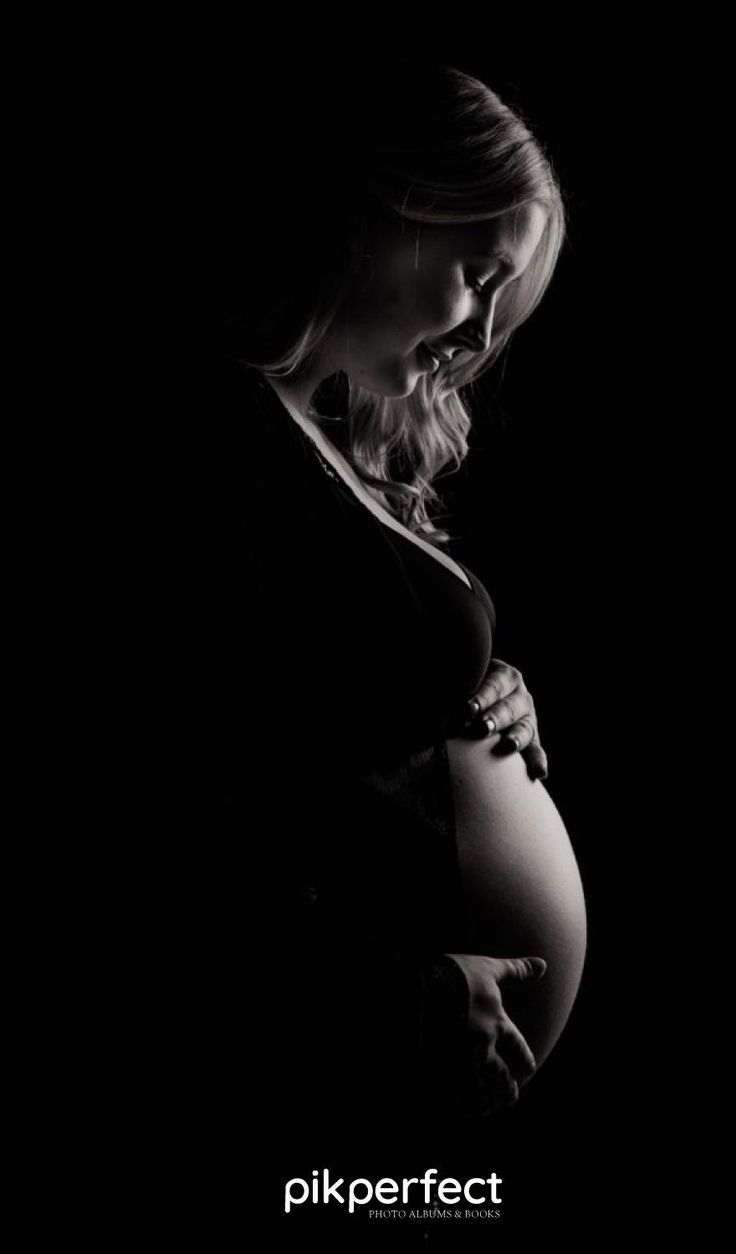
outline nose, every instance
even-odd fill
[[[494,291],[490,301],[485,302],[480,295],[481,309],[479,314],[468,319],[460,329],[462,339],[475,352],[486,352],[490,346],[498,292]]]

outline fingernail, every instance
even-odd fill
[[[481,703],[477,697],[472,697],[467,703],[466,707],[470,718],[475,718],[481,713]]]
[[[502,735],[501,739],[492,750],[493,753],[500,755],[508,755],[519,751],[519,746],[514,737]]]

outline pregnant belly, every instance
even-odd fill
[[[547,963],[547,971],[542,981],[504,982],[501,988],[505,1008],[528,1042],[539,1064],[547,1057],[564,1028],[579,987],[586,949],[586,913],[580,874],[566,829],[550,796],[541,781],[531,782],[520,754],[498,757],[489,752],[498,736],[479,740],[455,738],[446,741],[452,777],[458,856],[469,915],[473,952],[495,957],[541,956]]]

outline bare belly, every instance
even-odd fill
[[[531,782],[520,754],[498,757],[490,752],[498,736],[481,740],[449,739],[447,749],[453,784],[458,855],[476,953],[497,957],[541,956],[548,964],[543,980],[502,984],[503,1004],[533,1050],[538,1065],[548,1056],[564,1027],[578,991],[586,950],[586,911],[580,875],[568,834],[553,801],[541,781]]]

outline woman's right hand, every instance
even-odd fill
[[[504,1009],[500,985],[505,980],[541,979],[546,971],[546,962],[540,957],[500,958],[455,953],[446,955],[458,964],[466,977],[469,989],[468,1034],[451,1083],[451,1101],[457,1113],[464,1118],[481,1118],[500,1106],[511,1105],[519,1098],[519,1088],[535,1074],[536,1062],[529,1046]]]

